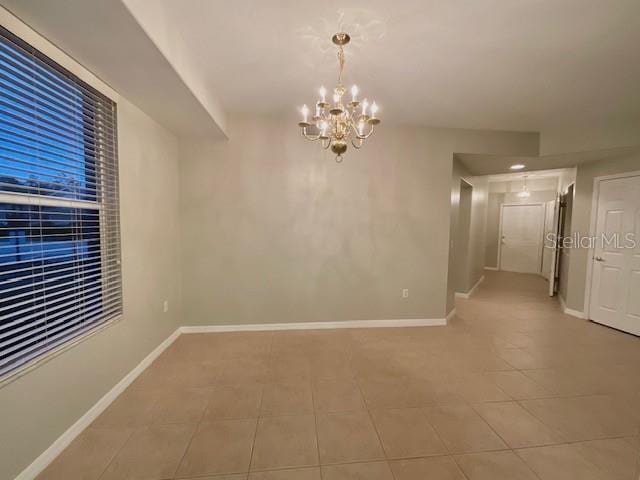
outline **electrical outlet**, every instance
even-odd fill
[[[164,313],[167,313],[169,310],[169,304],[168,300],[165,300],[163,304],[163,309]]]
[[[402,290],[402,298],[408,298],[409,296],[409,289],[406,289],[406,288]]]

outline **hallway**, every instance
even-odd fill
[[[533,275],[487,272],[486,279],[469,300],[457,300],[457,316],[445,327],[192,334],[184,334],[115,401],[39,478],[134,479],[196,478],[214,480],[466,480],[572,479],[637,480],[640,416],[640,339],[560,313],[557,301],[546,296],[546,281]]]

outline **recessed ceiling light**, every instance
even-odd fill
[[[511,165],[510,168],[512,170],[520,170],[525,168],[525,165],[523,164],[513,164],[515,165]]]

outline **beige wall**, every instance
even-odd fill
[[[229,142],[186,141],[181,144],[181,204],[185,325],[326,321],[365,319],[444,318],[448,293],[447,278],[453,152],[464,152],[528,154],[537,151],[537,134],[382,126],[360,151],[349,150],[342,165],[334,163],[333,155],[301,138],[294,121],[270,118],[251,119],[231,118]],[[400,298],[403,287],[410,290],[409,299]]]
[[[125,100],[120,100],[118,112],[124,315],[118,322],[67,350],[0,389],[1,426],[0,431],[0,479],[12,479],[47,448],[137,364],[176,329],[181,319],[178,207],[178,176],[177,141],[171,134]],[[169,300],[169,313],[163,313],[163,302]]]
[[[560,154],[571,152],[584,152],[634,146],[640,145],[640,122],[636,121],[622,124],[609,124],[589,127],[583,126],[568,128],[556,128],[542,131],[540,138],[540,155]]]
[[[640,154],[636,153],[626,156],[578,165],[577,171],[573,209],[571,216],[571,230],[572,234],[579,233],[585,236],[589,235],[594,177],[634,171],[640,171]],[[568,274],[568,280],[565,300],[568,308],[584,312],[585,290],[587,281],[588,249],[577,248],[569,251]]]

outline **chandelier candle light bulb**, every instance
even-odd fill
[[[339,164],[343,159],[343,154],[347,151],[349,142],[356,149],[361,148],[365,140],[373,134],[374,127],[380,124],[380,120],[376,115],[379,109],[375,101],[371,106],[371,116],[366,115],[369,104],[366,98],[362,103],[358,100],[359,89],[355,84],[351,88],[351,101],[343,103],[343,98],[347,90],[341,81],[345,63],[344,46],[350,42],[350,36],[346,33],[342,32],[334,35],[331,40],[338,48],[337,56],[339,65],[338,82],[333,91],[333,104],[328,104],[326,100],[327,91],[323,85],[319,90],[320,98],[316,105],[315,114],[309,122],[309,108],[304,104],[301,110],[303,117],[302,121],[298,123],[302,134],[307,139],[313,141],[319,140],[324,149],[330,149],[336,156],[336,160]],[[361,114],[357,115],[360,107]]]
[[[375,118],[376,114],[378,110],[378,107],[375,101],[374,101],[371,107],[371,118]]]
[[[326,137],[326,133],[327,127],[328,126],[326,121],[322,121],[320,124],[320,127],[321,137]]]
[[[309,111],[307,106],[308,105],[304,104],[301,109],[301,111],[303,118],[301,124],[307,124],[308,127],[308,115]]]

